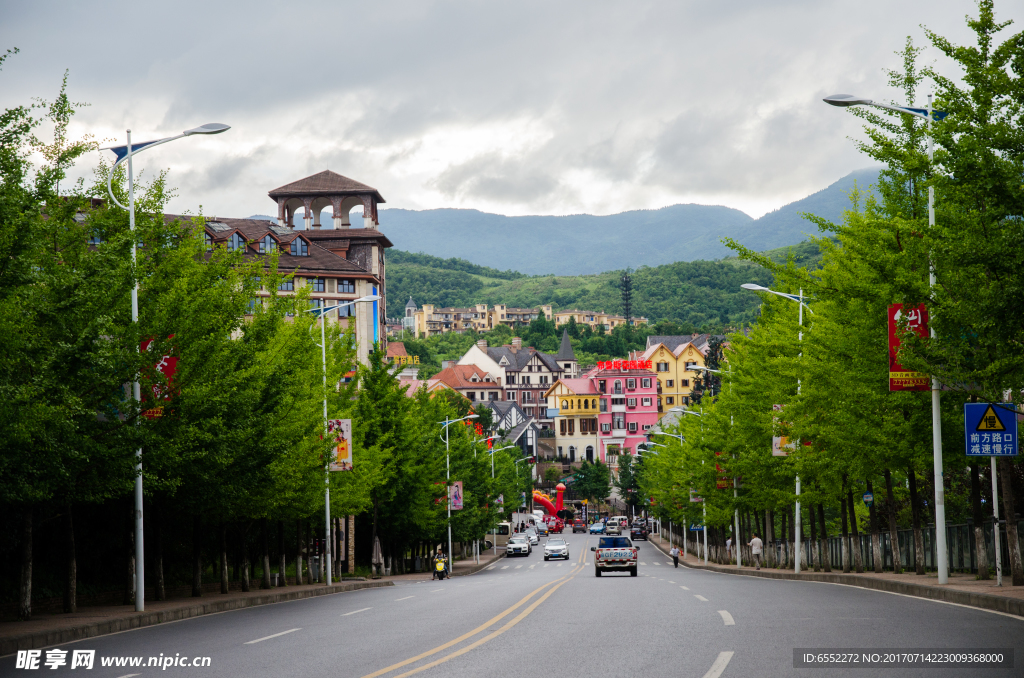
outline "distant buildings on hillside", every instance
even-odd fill
[[[400,327],[418,337],[428,337],[450,332],[461,334],[469,330],[484,331],[491,330],[500,325],[512,326],[517,323],[527,324],[543,316],[560,325],[567,324],[572,317],[579,326],[585,325],[596,331],[599,326],[608,331],[626,323],[625,317],[599,312],[572,310],[554,312],[551,305],[543,305],[537,308],[517,308],[499,304],[492,307],[482,304],[464,308],[450,307],[439,308],[431,304],[425,304],[419,309],[411,297],[405,307],[405,314]],[[648,319],[642,317],[633,319],[633,325],[647,325]],[[389,329],[398,330],[397,321],[388,320]]]

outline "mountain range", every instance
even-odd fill
[[[856,171],[815,193],[755,219],[737,209],[712,205],[680,204],[653,210],[635,210],[606,216],[582,215],[558,216],[506,216],[469,209],[441,209],[423,210],[385,209],[380,212],[381,229],[398,249],[446,258],[457,257],[476,264],[534,275],[585,275],[629,267],[655,266],[672,262],[721,259],[732,253],[720,240],[728,235],[753,250],[765,250],[797,244],[818,229],[800,215],[808,212],[836,222],[850,205],[848,194],[855,184],[864,189],[877,181],[877,168]]]

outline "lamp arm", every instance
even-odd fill
[[[873,102],[867,105],[894,111],[899,113],[908,114],[923,118],[927,120],[928,119],[928,115],[906,108]]]
[[[113,175],[117,167],[129,158],[129,155],[136,155],[151,147],[169,142],[186,136],[184,133],[174,136],[151,142],[147,142],[138,146],[138,150],[134,150],[129,154],[127,153],[116,161],[111,167],[108,177],[108,194],[113,202],[126,212],[129,208],[121,204],[116,198],[113,193],[111,184]]]

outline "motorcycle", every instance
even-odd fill
[[[443,580],[447,574],[447,560],[444,558],[440,558],[435,560],[435,571],[432,578],[435,577],[440,580]]]

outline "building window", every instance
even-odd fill
[[[309,281],[311,288],[313,292],[325,292],[325,278],[310,278]]]
[[[616,429],[625,429],[625,420],[624,415],[620,414],[614,414],[613,417],[613,427]]]
[[[508,373],[506,383],[509,384],[516,384],[517,375],[514,373]]]
[[[310,309],[315,309],[324,308],[326,305],[322,299],[309,299],[309,305]]]
[[[570,435],[574,435],[575,433],[575,420],[573,419],[569,419],[568,422],[568,434]]]
[[[636,386],[636,381],[634,378],[630,378],[626,380],[626,386],[627,390],[635,390]]]
[[[277,245],[276,241],[268,234],[262,238],[259,242],[259,253],[267,253],[271,252],[275,250]]]
[[[521,402],[525,403],[529,403],[533,401],[532,396],[532,392],[528,391],[524,391],[522,394],[522,398]]]
[[[293,256],[309,256],[308,248],[308,244],[302,237],[297,237],[291,242],[290,249],[290,254]]]
[[[531,384],[531,376],[529,375],[524,375],[522,383],[525,384]]]
[[[534,416],[534,408],[532,407],[527,407],[526,410],[526,414],[531,417]]]
[[[608,405],[608,399],[604,398],[600,399],[600,408],[599,412],[606,413],[608,410],[607,403]]]
[[[592,463],[594,461],[593,458],[594,449],[593,446],[586,446],[586,457],[587,461]]]
[[[600,392],[602,393],[606,393],[606,380],[599,380],[598,383],[598,387]]]
[[[666,387],[669,388],[673,388],[674,386],[674,380],[666,380]]]
[[[666,402],[669,406],[674,404],[674,397],[672,396],[667,396],[666,398]]]
[[[229,251],[234,251],[240,249],[244,249],[246,241],[239,233],[235,232],[229,238],[227,247]]]
[[[649,424],[646,424],[642,426],[644,431],[649,431],[652,427],[653,426]]]
[[[656,371],[661,372],[669,372],[669,364],[666,362],[658,362],[656,365]]]
[[[471,402],[475,402],[476,400],[476,392],[467,392],[466,394],[468,398]]]
[[[652,402],[652,398],[642,398],[641,402],[643,406],[651,406]]]
[[[561,446],[557,446],[557,453],[559,457],[562,457],[563,455],[563,447]]]
[[[294,279],[289,279],[279,284],[278,289],[280,291],[294,291]]]
[[[488,399],[491,401],[497,401],[498,399],[498,392],[489,392]]]
[[[567,430],[566,419],[560,419],[559,425],[560,424],[559,431],[560,429],[560,435],[565,436]]]
[[[685,379],[681,380],[681,387],[686,388],[690,387],[689,379]]]
[[[568,404],[568,400],[563,400],[562,402],[561,409],[566,410],[568,410],[569,409]]]
[[[626,399],[624,398],[613,398],[615,397],[611,398],[611,403],[613,406],[618,405],[625,405],[626,403]]]
[[[337,313],[339,317],[354,317],[356,313],[356,304],[349,304],[347,305],[341,306],[337,309]]]
[[[626,401],[627,407],[634,408],[635,408],[637,403],[637,399],[635,398],[627,398]]]
[[[516,392],[514,391],[509,391],[508,394],[508,400],[513,402],[516,401]]]
[[[637,423],[635,422],[629,422],[628,425],[628,431],[633,433],[637,432]]]
[[[622,383],[619,379],[614,381],[613,392],[615,394],[622,394]]]
[[[208,233],[204,232],[204,240],[206,248],[206,251],[211,251],[213,246],[213,241],[212,236]],[[91,239],[89,244],[93,244]]]
[[[338,281],[338,293],[346,293],[355,294],[355,289],[354,280],[342,279]]]
[[[642,386],[642,388],[647,389],[651,387],[651,379],[649,378],[643,378],[641,382]]]
[[[610,432],[610,424],[608,423],[602,423],[601,426],[601,431],[606,434]]]

